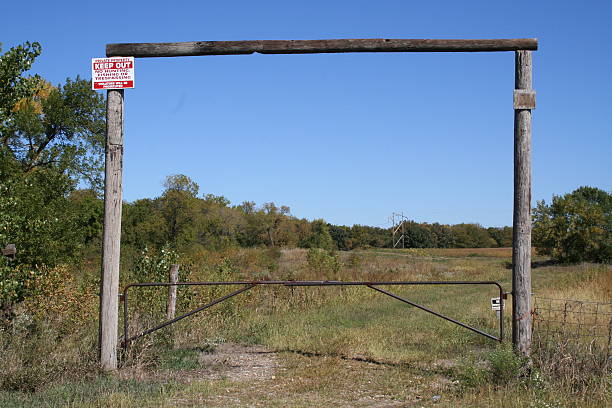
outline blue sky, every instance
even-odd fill
[[[417,221],[449,223],[476,222],[486,226],[512,225],[512,190],[514,54],[505,53],[416,53],[211,56],[136,60],[136,89],[126,91],[126,124],[124,196],[127,201],[160,195],[164,176],[182,172],[198,182],[202,192],[226,196],[234,205],[246,200],[288,205],[296,217],[323,218],[332,223],[388,226],[387,217],[396,210]],[[40,42],[44,50],[32,70],[56,84],[68,77],[90,77],[90,58],[105,56],[105,43],[219,40],[361,38],[539,38],[540,49],[534,53],[534,83],[538,104],[533,117],[533,200],[550,200],[553,194],[565,194],[584,184],[612,191],[612,1],[309,1],[136,1],[126,2],[46,1],[3,3],[0,36],[4,50],[27,40]]]

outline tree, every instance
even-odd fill
[[[21,172],[19,164],[0,150],[0,248],[9,243],[15,244],[18,252],[15,260],[8,263],[5,257],[0,257],[0,308],[2,317],[11,318],[13,305],[27,297],[29,284],[46,270],[42,266],[52,267],[60,263],[74,259],[86,240],[85,236],[88,232],[83,229],[83,221],[90,219],[92,214],[85,215],[86,208],[75,212],[68,195],[74,188],[74,182],[67,176],[52,169],[41,169],[28,174]]]
[[[262,211],[257,209],[255,202],[249,201],[245,201],[235,208],[242,214],[242,220],[238,228],[237,240],[241,246],[250,247],[264,245],[265,243],[265,229],[263,224],[261,221]]]
[[[319,248],[329,250],[335,249],[335,245],[334,241],[331,236],[328,224],[322,219],[318,219],[311,222],[311,233],[306,239],[302,241],[301,246],[307,248]]]
[[[39,86],[34,94],[18,101],[11,111],[11,118],[3,132],[1,143],[21,165],[22,171],[28,173],[40,167],[48,168],[52,167],[76,180],[86,181],[91,187],[101,190],[102,182],[105,125],[104,116],[104,97],[90,89],[90,82],[78,77],[74,80],[67,78],[65,84],[55,87],[44,81],[39,81]]]
[[[167,238],[165,220],[161,213],[159,202],[159,199],[143,199],[137,200],[132,203],[126,203],[123,205],[122,224],[122,240],[125,245],[129,245],[138,251],[142,251],[146,247],[161,248],[166,242]]]
[[[512,227],[504,226],[506,227],[492,227],[486,228],[489,234],[495,241],[498,247],[511,247],[513,238],[512,235]]]
[[[435,247],[440,248],[450,248],[455,246],[455,238],[453,234],[450,226],[437,223],[427,225],[434,239],[435,243]]]
[[[338,226],[330,224],[329,226],[330,234],[335,243],[339,250],[345,251],[350,249],[349,245],[350,231],[350,227],[344,226]]]
[[[553,196],[551,205],[546,205],[544,200],[538,202],[533,215],[534,226],[533,231],[533,241],[539,253],[549,255],[558,262],[570,263],[586,261],[609,263],[612,259],[612,194],[596,188],[585,186],[563,196]]]
[[[165,178],[163,185],[165,188],[165,192],[174,191],[180,191],[185,192],[192,196],[192,197],[196,197],[199,191],[199,185],[189,177],[183,174],[173,174],[175,175],[170,175]]]
[[[266,231],[267,237],[269,240],[269,244],[271,247],[275,247],[277,233],[283,220],[288,216],[290,212],[290,208],[287,206],[276,207],[276,206],[273,202],[269,202],[264,204],[263,209],[263,214],[262,221]]]
[[[182,244],[195,242],[196,233],[198,225],[198,205],[199,201],[197,195],[199,188],[198,184],[185,175],[179,174],[166,177],[164,184],[165,190],[159,201],[160,208],[162,216],[165,220],[166,232],[166,242],[177,248]]]
[[[435,246],[435,236],[431,232],[425,225],[412,221],[406,222],[405,231],[405,244],[407,248],[431,248]]]
[[[0,247],[10,243],[16,244],[18,252],[17,259],[8,265],[5,259],[0,259],[0,302],[5,315],[10,314],[13,304],[23,299],[27,294],[28,282],[45,270],[42,266],[50,267],[74,259],[83,245],[97,237],[101,208],[95,203],[95,196],[72,195],[80,179],[87,181],[94,187],[99,188],[101,183],[104,130],[104,98],[90,89],[89,81],[67,79],[64,85],[52,86],[37,75],[29,76],[25,74],[41,51],[39,43],[24,43],[0,55]]]
[[[469,224],[463,223],[454,225],[451,227],[453,235],[455,239],[455,246],[461,248],[487,248],[496,246],[495,240],[491,237],[486,229],[477,224]]]
[[[20,100],[33,96],[40,84],[42,80],[38,75],[30,76],[24,76],[24,73],[30,69],[37,56],[41,54],[41,47],[39,43],[35,42],[33,43],[27,42],[22,45],[12,48],[4,54],[0,56],[0,140],[4,141],[7,134],[7,129],[11,127],[13,116],[13,109]]]

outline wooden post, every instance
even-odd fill
[[[175,315],[176,304],[177,294],[177,286],[169,286],[168,289],[167,312],[167,320],[174,319]],[[173,264],[169,272],[169,283],[178,283],[179,266],[178,264]]]
[[[513,265],[512,288],[513,292],[512,335],[513,343],[517,351],[524,356],[529,356],[531,351],[532,320],[531,311],[531,157],[531,138],[532,134],[531,115],[531,109],[535,107],[535,95],[532,90],[532,56],[531,51],[516,51],[515,56],[514,127],[514,201],[513,224]]]
[[[124,90],[107,90],[107,119],[106,142],[105,171],[104,216],[103,251],[101,282],[99,328],[100,360],[102,369],[108,371],[117,369],[118,317],[118,303],[120,252],[121,220],[122,206],[122,179],[124,116]]]

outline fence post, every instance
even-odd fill
[[[177,286],[173,285],[168,286],[167,313],[167,320],[174,319],[175,315],[176,304],[177,292]],[[169,272],[169,283],[178,283],[179,266],[178,264],[173,264]]]
[[[529,356],[531,351],[532,331],[531,300],[531,145],[532,128],[531,121],[532,114],[531,109],[535,108],[535,94],[532,90],[532,51],[516,51],[515,56],[514,126],[514,200],[513,223],[513,248],[512,257],[513,262],[512,285],[513,302],[512,321],[512,337],[514,346],[519,353],[525,356]]]

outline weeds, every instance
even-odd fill
[[[351,287],[302,288],[258,287],[135,342],[122,357],[122,373],[149,373],[138,378],[150,378],[161,370],[177,372],[200,369],[198,355],[215,352],[220,341],[262,344],[273,350],[289,350],[304,353],[294,359],[281,352],[288,365],[287,372],[264,384],[270,388],[279,387],[289,393],[281,398],[288,405],[301,400],[303,406],[332,404],[334,394],[360,405],[346,389],[359,383],[358,394],[365,398],[373,392],[388,395],[388,400],[409,401],[424,389],[436,390],[422,400],[430,401],[432,395],[443,395],[440,403],[449,406],[486,406],[490,401],[512,407],[606,406],[606,375],[594,378],[593,367],[568,358],[571,346],[558,339],[552,344],[534,351],[534,365],[529,373],[522,371],[523,363],[507,344],[496,348],[490,341],[365,288]],[[274,404],[276,400],[256,395],[253,384],[241,385],[223,381],[182,386],[179,393],[186,399],[175,399],[176,384],[143,381],[120,384],[97,373],[96,330],[97,299],[89,284],[73,279],[65,269],[49,290],[18,311],[9,331],[0,332],[0,367],[0,406],[132,406],[147,405],[174,406],[188,400],[201,405],[205,395],[226,393],[230,386],[242,401]],[[181,261],[181,281],[216,281],[257,279],[422,280],[496,280],[509,287],[510,273],[502,264],[509,250],[444,250],[335,252],[294,249],[287,250],[229,249],[217,252],[201,251]],[[486,330],[495,331],[496,319],[489,306],[489,298],[497,295],[469,287],[408,287],[394,289],[399,295]],[[552,265],[534,269],[534,290],[539,293],[578,291],[582,297],[606,300],[609,295],[610,269],[589,264],[572,267]],[[164,318],[165,288],[158,288],[130,309],[131,334],[155,324]],[[177,316],[230,292],[230,287],[191,287],[178,289]],[[440,359],[450,362],[442,377],[434,367]],[[221,405],[228,400],[214,400],[210,405]],[[365,362],[358,369],[355,361]],[[466,356],[457,364],[458,355]],[[292,368],[292,360],[301,362]]]
[[[493,351],[487,352],[483,359],[479,360],[474,355],[469,358],[464,358],[456,373],[463,385],[468,388],[479,387],[491,384],[498,386],[514,384],[524,380],[525,376],[524,368],[526,364],[526,359],[519,357],[514,351],[511,344],[507,343],[499,344]]]
[[[312,248],[308,250],[307,258],[308,266],[315,275],[321,277],[318,279],[329,280],[333,280],[338,279],[340,270],[343,266],[337,254],[333,252],[317,248]]]

